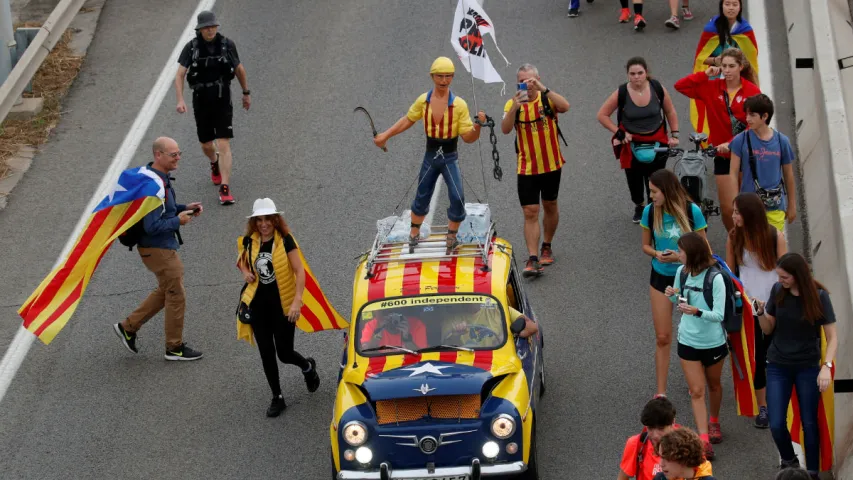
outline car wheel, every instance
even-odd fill
[[[540,383],[539,396],[540,398],[545,394],[546,390],[546,381],[545,366],[544,355],[543,353],[542,358],[540,372],[539,377],[540,375]]]
[[[538,467],[537,440],[536,442],[535,424],[534,426],[534,431],[531,437],[531,448],[528,460],[527,470],[516,478],[519,480],[539,480]]]

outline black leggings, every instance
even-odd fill
[[[647,198],[651,204],[648,185],[650,176],[655,172],[666,167],[668,154],[664,153],[658,153],[653,161],[649,163],[638,162],[636,158],[632,158],[631,168],[624,169],[632,201],[636,205],[642,205]],[[631,148],[627,145],[622,148]]]
[[[264,371],[271,389],[274,396],[281,395],[281,390],[277,358],[283,363],[298,366],[304,371],[310,368],[309,362],[300,354],[294,350],[294,343],[295,325],[287,320],[283,314],[273,315],[256,315],[258,317],[252,325],[255,338],[261,358]]]
[[[767,378],[766,374],[767,366],[767,352],[772,339],[772,335],[765,335],[762,331],[757,317],[754,317],[755,321],[755,362],[754,389],[759,390],[767,387]]]

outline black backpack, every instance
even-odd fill
[[[617,128],[622,124],[622,111],[624,108],[627,98],[628,92],[627,87],[628,89],[627,83],[619,85],[617,99],[618,100],[617,107]],[[649,79],[650,84],[658,99],[661,110],[663,113],[664,90],[662,85],[657,80]],[[663,123],[665,127],[666,122]]]
[[[205,57],[205,67],[209,67],[208,62],[213,61],[220,66],[220,81],[229,82],[235,78],[235,70],[228,46],[228,39],[224,36],[220,34],[220,49],[219,56]],[[192,63],[189,69],[188,81],[193,80],[194,85],[198,80],[194,80],[195,74],[199,66],[198,61],[200,57],[199,40],[198,35],[191,40],[191,50],[192,54],[191,59]]]
[[[713,281],[717,275],[721,275],[724,281],[725,289],[725,304],[724,317],[722,323],[725,332],[730,333],[740,332],[743,324],[743,317],[737,313],[735,295],[735,288],[728,269],[722,265],[719,260],[715,255],[715,263],[709,267],[705,277],[702,289],[686,286],[688,274],[683,267],[680,276],[680,283],[682,290],[687,289],[695,291],[701,291],[709,308],[713,308]]]
[[[134,246],[138,244],[140,240],[146,233],[144,227],[143,220],[140,220],[133,225],[119,236],[118,239],[121,244],[128,247],[131,252]]]

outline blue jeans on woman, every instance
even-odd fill
[[[418,186],[415,198],[411,206],[412,215],[425,216],[429,211],[429,205],[439,176],[443,177],[447,187],[450,203],[447,213],[449,221],[460,222],[464,220],[466,215],[461,173],[458,164],[458,156],[456,152],[449,153],[431,152],[427,151],[424,156],[423,162],[418,177]]]
[[[804,438],[804,447],[807,471],[819,472],[819,451],[820,445],[818,421],[818,411],[820,392],[816,382],[821,367],[794,367],[768,363],[766,392],[771,433],[783,462],[791,462],[796,458],[787,424],[787,411],[794,386],[796,389]]]

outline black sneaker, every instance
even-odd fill
[[[636,205],[632,221],[636,224],[639,224],[642,218],[643,213],[645,206],[643,205]]]
[[[310,364],[310,369],[307,371],[303,371],[304,378],[308,391],[313,393],[317,390],[320,384],[320,379],[318,374],[316,370],[316,363],[314,359],[310,357],[306,359]]]
[[[767,407],[761,406],[759,409],[759,414],[756,416],[754,424],[755,428],[764,429],[769,428],[769,417]]]
[[[779,469],[794,468],[800,468],[800,464],[798,458],[795,457],[794,459],[790,461],[786,461],[782,458]]]
[[[579,15],[579,9],[569,9],[567,16],[571,18],[578,17]]]
[[[286,404],[281,394],[272,399],[271,403],[266,412],[266,417],[276,417],[280,415],[286,408]]]
[[[119,322],[113,325],[114,332],[121,338],[123,344],[127,349],[133,353],[138,353],[138,350],[135,344],[137,337],[136,333],[130,333],[125,330]]]
[[[165,359],[171,361],[192,361],[201,359],[204,355],[202,353],[194,350],[189,347],[183,342],[180,347],[176,349],[167,349],[165,355]]]

